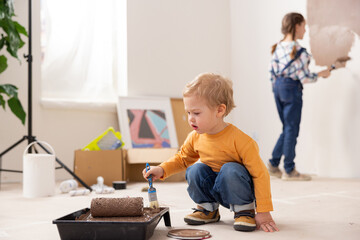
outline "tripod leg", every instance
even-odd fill
[[[2,169],[2,156],[4,155],[11,150],[21,143],[27,139],[27,136],[23,136],[23,138],[22,138],[18,141],[12,145],[2,152],[0,154],[0,174],[2,170],[3,171],[14,172],[22,173],[22,171],[10,170]],[[0,175],[0,188],[1,186],[1,173]]]
[[[69,173],[77,180],[85,187],[91,191],[92,191],[92,188],[90,187],[72,171],[57,158],[56,157],[56,161]]]
[[[23,136],[23,138],[18,141],[2,152],[0,154],[0,158],[12,149],[14,148],[22,142],[27,139],[27,136]]]
[[[56,157],[56,162],[58,162],[61,166],[62,167],[69,173],[85,187],[91,191],[92,191],[91,187],[90,187],[84,182],[73,172],[64,164],[57,158]],[[42,149],[48,153],[52,153],[48,151],[41,143],[37,142],[37,143]]]

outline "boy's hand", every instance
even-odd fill
[[[271,212],[260,212],[256,214],[255,219],[256,221],[257,229],[261,228],[262,230],[266,232],[270,232],[279,231],[270,213]]]
[[[164,175],[164,172],[163,168],[162,168],[158,166],[150,166],[150,169],[147,173],[146,171],[146,167],[142,172],[143,176],[147,181],[148,179],[146,178],[148,178],[150,174],[152,174],[153,180],[154,182],[154,180],[159,179]]]

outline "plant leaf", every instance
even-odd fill
[[[3,19],[5,16],[5,12],[4,14],[5,9],[4,6],[0,5],[0,19]]]
[[[7,58],[3,55],[1,55],[0,58],[0,73],[4,72],[8,66],[7,62]]]
[[[14,21],[14,24],[16,29],[19,34],[22,34],[28,37],[28,34],[24,26],[23,26],[16,21]]]
[[[5,111],[5,101],[2,95],[0,93],[0,104],[3,108]]]
[[[21,39],[21,35],[28,36],[26,29],[20,24],[12,19],[15,15],[13,3],[13,0],[0,0],[0,32],[1,36],[0,41],[0,51],[5,46],[8,53],[12,56],[20,61],[17,54],[18,50],[25,44]],[[9,98],[7,102],[8,105],[16,117],[20,119],[23,125],[25,124],[26,113],[25,112],[18,97],[18,89],[16,86],[9,84],[0,85],[0,105],[3,107],[4,111],[6,106],[5,95]],[[0,59],[0,74],[8,67],[6,56],[1,54]]]
[[[1,0],[0,9],[0,19],[7,17],[12,17],[10,16],[14,13],[13,8],[14,10],[13,6],[12,1],[7,1]]]
[[[10,17],[14,15],[14,12],[13,1],[5,1],[5,10],[8,17]]]
[[[5,85],[0,85],[0,93],[5,93],[7,96],[12,97],[17,97],[18,93],[17,92],[18,88],[15,86],[11,84],[3,84]]]
[[[20,119],[23,125],[25,125],[26,114],[21,104],[21,103],[17,97],[16,95],[8,100],[8,105],[13,113],[14,113],[14,115]]]
[[[18,47],[19,49],[23,47],[25,44],[25,43],[26,42],[22,41],[21,37],[19,40],[20,40],[19,46]]]
[[[4,38],[3,34],[1,34],[0,45],[0,51],[4,46],[5,42],[5,38]]]
[[[17,33],[16,33],[12,31],[8,34],[9,40],[7,46],[8,46],[7,50],[13,57],[18,59],[17,51],[18,51],[20,44],[20,38]]]
[[[7,50],[11,55],[12,56],[18,59],[17,52],[21,43],[19,42],[21,41],[19,33],[18,33],[14,23],[10,18],[5,18],[0,21],[0,27],[2,27],[4,31],[7,35],[5,38],[5,43],[7,47]]]

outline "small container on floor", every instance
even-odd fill
[[[126,181],[113,181],[113,187],[115,190],[126,189]]]

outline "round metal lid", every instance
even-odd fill
[[[206,239],[211,237],[210,232],[205,230],[197,229],[175,229],[169,231],[167,236],[172,238],[181,239]]]

